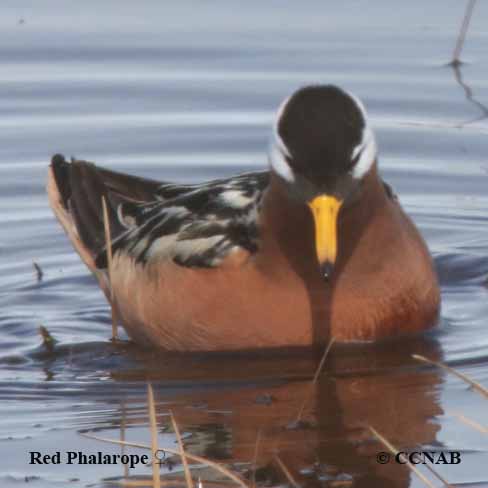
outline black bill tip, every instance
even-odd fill
[[[324,280],[329,281],[331,278],[333,272],[334,266],[333,262],[327,261],[321,265],[321,273],[324,279]]]

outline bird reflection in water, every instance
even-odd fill
[[[409,486],[411,474],[407,467],[393,462],[379,465],[376,455],[386,449],[371,435],[370,425],[401,450],[417,449],[421,446],[439,446],[436,436],[440,428],[435,419],[444,413],[439,403],[443,375],[436,369],[423,367],[411,358],[411,354],[421,354],[434,360],[443,360],[435,338],[423,336],[373,345],[334,345],[326,359],[323,371],[316,383],[310,382],[321,355],[314,356],[297,353],[293,355],[191,356],[168,355],[161,359],[151,355],[143,369],[112,373],[119,380],[150,380],[155,391],[159,424],[170,428],[169,409],[174,413],[185,439],[185,448],[188,452],[226,464],[248,463],[247,476],[251,484],[275,484],[287,480],[280,465],[286,467],[293,479],[302,486]],[[148,418],[140,406],[146,402],[144,396],[127,399],[123,421],[127,427]],[[170,457],[170,462],[179,463],[179,459]],[[123,419],[117,418],[113,422],[120,425]]]

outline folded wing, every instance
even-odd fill
[[[185,185],[166,183],[131,176],[101,168],[89,162],[76,160],[68,162],[60,154],[52,158],[52,172],[62,205],[69,215],[80,239],[91,255],[99,269],[104,269],[107,265],[103,220],[102,197],[106,198],[109,214],[113,253],[125,253],[141,264],[170,259],[181,266],[217,267],[228,254],[237,249],[244,249],[252,254],[257,250],[259,243],[257,219],[262,196],[269,182],[268,171],[248,173],[225,179],[216,180],[201,184]]]

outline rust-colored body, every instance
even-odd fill
[[[274,175],[265,196],[259,222],[260,248],[253,256],[242,250],[230,255],[221,266],[211,269],[182,267],[169,260],[138,265],[127,254],[117,253],[114,258],[112,272],[114,293],[118,316],[129,334],[136,342],[175,351],[240,350],[292,346],[312,346],[326,343],[332,336],[338,341],[366,341],[424,330],[436,324],[440,301],[438,284],[430,255],[422,238],[397,201],[386,193],[375,166],[364,179],[361,198],[351,206],[342,209],[339,217],[337,262],[331,279],[327,282],[320,274],[314,247],[314,228],[310,210],[306,205],[292,203]],[[106,274],[94,267],[93,258],[77,237],[76,230],[67,212],[60,203],[59,191],[50,172],[49,191],[51,205],[81,257],[98,278],[108,298]]]

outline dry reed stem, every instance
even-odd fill
[[[436,488],[434,484],[424,475],[402,454],[402,457],[406,465],[424,484],[430,488]],[[378,440],[395,456],[399,453],[398,449],[394,446],[384,437],[376,431],[373,427],[369,426],[368,428],[373,435]],[[441,478],[435,473],[439,479],[441,479],[446,486],[451,486]]]
[[[274,460],[279,467],[281,469],[287,480],[294,488],[300,488],[299,484],[295,479],[289,470],[278,455],[279,454],[275,454],[273,457]]]
[[[112,340],[117,339],[118,335],[117,326],[117,316],[116,316],[112,277],[112,258],[113,258],[112,254],[111,237],[109,220],[107,206],[105,196],[102,196],[103,219],[104,225],[105,236],[105,240],[107,255],[107,260],[108,272],[110,288],[110,298],[112,325]]]
[[[484,387],[479,383],[473,380],[466,375],[440,362],[434,361],[420,355],[414,354],[413,353],[412,357],[417,360],[423,362],[439,367],[447,371],[461,379],[470,385],[474,389],[480,393],[488,399],[488,389]]]
[[[155,460],[156,456],[156,452],[159,450],[158,445],[158,439],[157,426],[156,413],[154,401],[154,395],[152,386],[149,382],[147,386],[148,407],[151,435],[151,448],[153,460],[152,464],[153,484],[153,488],[161,488],[160,479],[160,465]]]
[[[467,425],[484,434],[488,434],[488,427],[486,427],[480,424],[460,413],[455,412],[451,412],[451,415],[455,416],[455,417],[463,423]]]
[[[257,464],[258,452],[261,436],[261,429],[258,429],[254,449],[254,453],[252,466],[252,470],[251,487],[254,488],[256,487],[256,474]]]
[[[122,441],[125,441],[126,415],[125,403],[123,400],[121,406],[122,411],[122,415],[120,427],[120,437]],[[126,464],[124,464],[124,476],[125,478],[129,478],[129,466]],[[121,454],[124,455],[125,453],[125,445],[121,445]]]
[[[461,52],[464,46],[466,36],[476,1],[477,0],[469,0],[469,1],[466,7],[465,14],[463,19],[458,37],[455,48],[453,54],[451,64],[454,65],[459,65]]]
[[[118,486],[125,487],[123,488],[142,487],[147,487],[152,488],[153,486],[153,480],[151,479],[152,480],[146,479],[148,480],[141,480],[117,481],[105,481],[105,484],[112,484]],[[169,486],[169,483],[164,483],[160,486]]]
[[[249,488],[241,478],[225,467],[209,459],[198,456],[187,452],[186,457],[198,463],[206,465],[214,469],[232,480],[243,488]],[[131,447],[149,450],[151,450],[151,446],[145,444],[130,442],[123,442],[119,440],[105,438],[90,434],[84,433],[80,433],[82,436],[103,442],[115,444],[123,444]],[[167,452],[174,455],[180,455],[179,450],[165,447],[159,447],[159,450]]]
[[[329,352],[336,338],[332,337],[329,342],[326,348],[318,366],[312,381],[308,388],[306,393],[305,398],[298,413],[296,420],[297,424],[301,420],[304,410],[313,391],[313,389],[318,380],[319,376],[324,365]]]
[[[147,487],[152,488],[152,480],[146,479],[148,480],[134,480],[126,481],[108,480],[103,483],[108,484],[119,486],[126,488]],[[161,487],[167,487],[184,488],[187,486],[186,481],[182,480],[170,479],[164,479],[160,481],[161,483]],[[224,488],[230,486],[225,484],[225,482],[211,481],[205,481],[205,488]]]
[[[438,473],[436,472],[434,468],[433,468],[427,463],[423,465],[435,476],[435,477],[441,481],[446,488],[455,488],[449,482]]]
[[[179,428],[177,424],[176,420],[171,410],[169,412],[173,428],[180,450],[180,456],[182,461],[187,488],[193,488],[193,483],[184,447]]]

